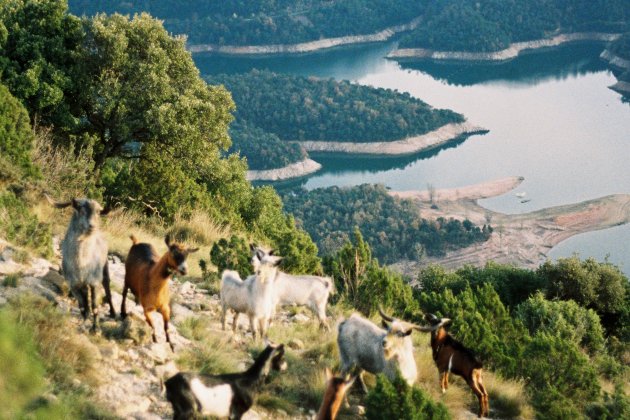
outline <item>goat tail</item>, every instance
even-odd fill
[[[133,235],[134,234],[130,235],[130,239],[132,240],[133,245],[136,245],[138,243],[138,239]]]

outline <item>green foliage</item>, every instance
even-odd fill
[[[445,420],[451,418],[445,406],[439,402],[435,402],[423,391],[416,387],[410,387],[399,374],[391,383],[383,374],[378,374],[377,379],[376,386],[369,392],[366,398],[366,418],[370,420],[400,419],[419,420]]]
[[[27,204],[12,191],[0,192],[0,235],[17,245],[27,247],[34,250],[43,257],[49,257],[53,255],[52,244],[52,233],[49,225],[39,222],[37,218],[31,211]]]
[[[449,288],[456,295],[468,286],[476,287],[488,283],[492,285],[498,294],[502,302],[509,307],[514,307],[543,288],[545,284],[544,279],[537,275],[535,271],[516,267],[511,265],[503,265],[490,261],[482,268],[470,266],[466,266],[455,271],[447,272],[443,267],[436,265],[431,265],[421,270],[418,279],[422,290],[426,292],[441,292]]]
[[[73,95],[80,86],[75,86],[72,74],[72,64],[82,36],[82,32],[79,20],[67,13],[67,2],[63,0],[0,0],[0,21],[6,30],[5,36],[0,36],[0,73],[3,82],[15,96],[21,100],[28,110],[32,119],[36,118],[41,124],[54,126],[62,132],[77,123],[71,113]]]
[[[433,2],[427,2],[423,15],[423,24],[400,40],[401,48],[411,48],[422,47],[436,50],[481,52],[496,51],[506,48],[512,43],[544,38],[556,32],[618,32],[627,30],[630,23],[630,2],[626,0],[583,0],[561,1],[535,0],[444,0]]]
[[[259,128],[284,140],[308,140],[366,142],[396,140],[415,135],[423,134],[451,122],[463,122],[463,116],[452,111],[435,109],[406,93],[401,93],[387,89],[362,86],[345,81],[324,80],[255,70],[245,74],[211,76],[206,79],[211,83],[225,85],[231,92],[237,105],[236,119]]]
[[[304,160],[307,156],[307,152],[300,144],[281,141],[277,135],[266,132],[245,122],[234,123],[230,128],[230,133],[233,143],[227,153],[239,153],[247,158],[249,169],[256,170],[263,170],[280,168],[299,161]]]
[[[222,238],[214,244],[210,252],[210,258],[212,262],[217,268],[220,274],[226,269],[235,270],[244,278],[253,273],[252,266],[250,262],[251,256],[251,252],[248,245],[244,239],[233,234],[229,240]]]
[[[587,408],[587,414],[590,419],[597,420],[609,420],[626,418],[630,418],[630,397],[625,393],[623,384],[617,382],[613,394],[605,393],[603,402],[593,404]]]
[[[277,248],[278,252],[283,258],[281,267],[284,272],[296,274],[317,273],[321,272],[321,262],[318,256],[318,251],[317,247],[308,234],[304,231],[298,229],[292,216],[288,215],[281,218],[280,228],[267,234],[267,237],[274,243]]]
[[[545,332],[571,342],[587,350],[589,354],[594,355],[601,352],[604,348],[604,332],[597,315],[593,310],[582,307],[573,301],[547,301],[541,293],[539,293],[519,305],[514,315],[529,331],[532,336],[538,332]]]
[[[43,390],[44,384],[43,376],[44,370],[42,362],[38,355],[31,336],[27,328],[19,324],[16,324],[5,308],[0,313],[0,354],[3,354],[0,358],[0,403],[2,407],[0,419],[6,419],[17,418],[27,404]]]
[[[523,362],[520,366],[520,374],[527,379],[532,403],[539,413],[544,413],[546,418],[566,418],[570,414],[574,417],[578,416],[588,403],[594,401],[598,398],[600,389],[595,368],[589,363],[589,359],[579,349],[575,343],[545,332],[538,332],[523,350]]]
[[[629,331],[625,321],[629,319],[630,307],[630,284],[628,280],[618,268],[608,262],[600,263],[591,258],[582,261],[575,255],[574,257],[558,259],[556,263],[548,261],[541,265],[537,272],[545,281],[547,285],[546,295],[548,299],[574,300],[579,305],[596,310],[601,319],[602,324],[610,334],[618,335],[626,340],[630,339]]]
[[[317,40],[324,38],[371,33],[380,31],[390,26],[408,22],[420,14],[425,4],[412,0],[345,0],[341,2],[333,2],[326,0],[302,0],[297,2],[292,0],[236,1],[185,0],[177,2],[177,8],[168,0],[138,1],[118,0],[114,1],[70,0],[70,6],[74,13],[91,15],[99,12],[132,14],[146,11],[163,20],[168,30],[178,34],[187,33],[192,44],[205,43],[235,45],[254,45],[295,43]]]
[[[384,186],[364,184],[360,186],[349,188],[331,187],[283,194],[286,211],[292,213],[321,249],[328,253],[336,251],[334,247],[340,245],[334,240],[331,244],[330,236],[344,239],[350,236],[355,225],[360,227],[362,233],[374,251],[374,255],[386,264],[405,258],[417,260],[425,254],[432,255],[443,255],[447,250],[460,248],[488,239],[493,229],[486,226],[480,228],[467,221],[439,218],[434,222],[420,217],[417,207],[409,200],[397,199],[389,195]]]
[[[418,303],[414,300],[412,290],[401,275],[379,265],[377,260],[373,259],[370,247],[364,240],[358,228],[355,228],[352,242],[346,242],[336,255],[324,259],[325,271],[331,275],[335,281],[338,294],[354,307],[368,316],[375,312],[380,306],[393,310],[396,315],[400,317],[409,316],[418,310]]]
[[[17,167],[27,176],[36,176],[38,172],[31,159],[31,154],[33,139],[33,133],[30,126],[29,117],[27,111],[22,105],[9,91],[5,86],[0,84],[0,154],[9,160],[13,165]]]

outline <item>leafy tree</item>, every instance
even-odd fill
[[[46,125],[52,125],[59,131],[65,131],[73,127],[77,120],[72,116],[73,98],[78,87],[73,79],[72,68],[83,33],[79,19],[67,13],[67,0],[0,0],[0,43],[0,72],[2,81],[16,97],[20,99],[29,111],[31,119]]]
[[[451,418],[445,406],[440,402],[435,402],[423,391],[416,387],[410,387],[403,378],[399,375],[391,382],[381,373],[377,377],[376,385],[368,394],[366,398],[366,418],[370,420],[395,419],[424,420],[445,420]]]
[[[573,301],[547,301],[540,292],[518,306],[515,312],[515,318],[521,321],[533,336],[538,332],[545,332],[572,342],[581,347],[586,348],[592,356],[604,350],[604,332],[597,315],[593,310],[581,307]]]
[[[9,91],[6,87],[0,84],[0,154],[27,176],[36,176],[38,171],[31,161],[31,154],[33,135],[27,111],[22,105]]]

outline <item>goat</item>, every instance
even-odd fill
[[[199,415],[210,415],[225,418],[241,419],[243,415],[254,404],[259,387],[271,369],[278,371],[287,369],[284,359],[284,344],[276,345],[269,344],[257,358],[252,366],[246,372],[217,375],[209,375],[181,372],[168,379],[165,383],[166,396],[173,408],[175,420],[191,419]]]
[[[434,329],[431,333],[431,343],[433,359],[438,369],[442,391],[444,394],[448,386],[448,376],[451,372],[464,378],[467,383],[479,400],[479,417],[488,416],[489,412],[489,407],[488,394],[482,382],[482,364],[475,356],[472,351],[455,339],[445,330],[445,326],[450,324],[451,320],[447,318],[439,318],[432,314],[425,314],[425,320],[431,324]]]
[[[361,375],[363,370],[376,374],[383,372],[390,380],[394,379],[397,370],[400,370],[402,376],[411,386],[416,381],[417,369],[413,353],[413,347],[410,335],[414,329],[421,331],[431,331],[432,327],[420,326],[393,318],[388,316],[379,308],[382,319],[383,329],[356,314],[340,323],[338,327],[338,344],[341,362],[341,374],[348,374],[354,367],[359,369],[358,379],[363,391],[368,392]]]
[[[121,317],[126,318],[126,300],[127,294],[130,289],[143,308],[146,321],[152,329],[152,340],[156,342],[155,330],[150,316],[152,312],[157,311],[162,315],[166,339],[173,351],[174,349],[168,333],[168,323],[170,319],[170,309],[169,305],[170,297],[168,286],[168,282],[174,271],[182,275],[187,275],[187,266],[186,259],[189,253],[197,252],[198,248],[188,249],[180,244],[172,242],[169,235],[164,238],[169,250],[160,258],[154,247],[147,243],[138,243],[136,236],[130,235],[133,244],[128,254],[125,264],[125,277],[121,307]]]
[[[232,331],[236,332],[238,318],[241,313],[247,313],[249,308],[249,292],[252,286],[251,284],[254,280],[255,276],[249,276],[246,280],[242,280],[238,272],[230,270],[224,270],[222,274],[220,293],[222,312],[221,320],[223,329],[225,331],[227,311],[231,309],[234,314],[232,327]]]
[[[95,332],[98,327],[98,283],[102,283],[110,310],[110,317],[115,318],[115,312],[111,296],[109,271],[107,261],[107,244],[99,228],[101,207],[98,202],[88,199],[78,199],[74,198],[70,201],[62,203],[56,203],[46,195],[49,202],[57,208],[65,208],[72,205],[74,211],[62,244],[62,272],[69,284],[72,294],[77,300],[84,319],[91,313],[93,320],[92,331]]]
[[[325,371],[326,377],[327,385],[319,411],[315,420],[335,420],[336,416],[347,390],[351,387],[356,377],[348,374],[343,377],[334,376],[328,367]]]
[[[266,337],[267,329],[275,312],[275,284],[279,272],[277,268],[283,258],[272,255],[263,255],[261,251],[258,256],[261,261],[257,268],[254,277],[248,285],[248,305],[247,312],[253,337],[256,338],[256,324],[258,324],[260,337]]]
[[[334,284],[331,278],[311,275],[292,275],[279,271],[276,278],[275,289],[275,302],[274,307],[277,305],[304,305],[309,307],[318,318],[321,326],[327,330],[329,329],[326,314],[326,307],[329,296],[334,290]],[[273,255],[273,250],[267,253],[262,249],[251,245],[253,253],[252,263],[255,270],[260,263],[260,255]]]

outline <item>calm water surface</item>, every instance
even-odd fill
[[[296,74],[348,80],[361,84],[394,89],[411,94],[438,108],[450,108],[465,115],[472,122],[491,131],[485,135],[472,137],[443,149],[402,158],[354,158],[320,155],[314,158],[324,165],[324,170],[298,183],[309,189],[334,185],[347,186],[365,183],[381,183],[395,190],[424,189],[430,184],[437,188],[451,188],[514,175],[523,176],[525,180],[518,189],[502,196],[482,201],[483,205],[493,210],[509,213],[518,213],[591,199],[614,193],[630,193],[630,105],[621,101],[620,95],[607,88],[616,80],[598,58],[602,45],[575,45],[547,52],[527,55],[503,64],[481,65],[441,64],[428,62],[398,63],[383,58],[395,43],[353,47],[294,57],[240,58],[201,55],[194,57],[202,73],[242,72],[257,68]],[[578,253],[583,256],[593,256],[601,260],[607,257],[630,275],[630,224],[610,229],[576,236],[558,245],[550,254],[554,258]],[[525,193],[530,202],[524,203],[514,195],[518,192]]]

